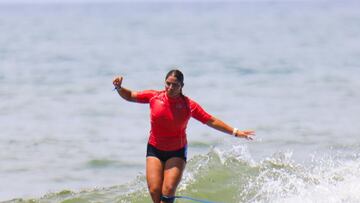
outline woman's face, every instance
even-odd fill
[[[165,89],[168,96],[172,97],[176,97],[180,95],[182,87],[181,83],[177,80],[177,78],[173,76],[169,76],[165,81]]]

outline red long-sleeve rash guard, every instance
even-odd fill
[[[200,105],[186,96],[175,98],[168,97],[165,91],[145,90],[146,91],[137,92],[136,101],[140,103],[149,103],[150,107],[151,127],[149,139],[149,143],[160,150],[169,151],[177,150],[183,148],[187,144],[186,133],[186,129],[188,121],[192,117],[205,124],[211,119],[211,115],[206,112]]]

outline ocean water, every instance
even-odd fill
[[[241,129],[253,129],[257,132],[255,141],[247,141],[222,134],[192,119],[188,125],[189,161],[177,194],[217,202],[360,202],[360,104],[360,13],[360,4],[354,1],[330,1],[312,2],[274,2],[152,3],[63,4],[36,4],[0,5],[0,202],[74,203],[83,202],[150,202],[145,179],[145,151],[149,128],[149,109],[147,105],[124,102],[113,90],[112,79],[117,75],[124,76],[123,86],[136,90],[164,88],[164,75],[173,67],[179,67],[185,75],[184,93],[201,104],[206,111],[228,123]],[[190,202],[184,199],[176,202]]]

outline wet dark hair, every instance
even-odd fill
[[[168,77],[172,76],[175,77],[178,81],[179,83],[180,81],[181,87],[185,86],[184,85],[184,77],[183,73],[180,70],[176,69],[172,69],[174,70],[170,70],[167,74],[165,78],[165,81]],[[180,92],[181,96],[184,100],[186,105],[187,110],[188,108],[189,116],[191,113],[188,100],[184,95],[182,92],[182,88],[181,88]]]
[[[172,69],[174,70],[170,70],[167,74],[165,78],[165,80],[170,76],[174,76],[180,83],[182,87],[184,84],[184,77],[183,73],[180,70],[176,69]]]

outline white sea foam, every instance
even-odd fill
[[[315,159],[311,166],[303,165],[294,162],[280,161],[277,159],[271,158],[260,165],[261,171],[252,181],[248,183],[247,191],[255,190],[255,195],[246,202],[305,202],[309,203],[320,202],[329,202],[333,203],[344,202],[359,202],[360,195],[360,188],[358,184],[360,172],[360,160],[357,158],[350,160],[340,160],[330,157],[325,160],[321,158]],[[268,166],[269,162],[271,167]]]

